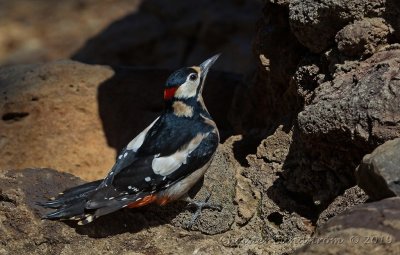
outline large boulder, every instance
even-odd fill
[[[317,234],[310,240],[298,240],[307,244],[303,247],[294,254],[314,255],[333,254],[350,254],[354,255],[363,254],[399,254],[400,250],[400,198],[396,197],[383,200],[378,202],[361,205],[345,211],[345,212],[331,219],[327,223],[317,230]]]
[[[357,184],[368,194],[371,199],[376,200],[394,196],[400,196],[400,138],[389,141],[378,147],[370,154],[367,154],[363,159],[356,171]]]
[[[237,107],[241,122],[239,126],[246,130],[256,127],[260,131],[245,133],[244,141],[237,145],[237,153],[246,166],[246,156],[251,155],[263,160],[266,169],[272,168],[280,173],[275,186],[282,182],[282,187],[276,190],[285,190],[290,199],[306,205],[300,212],[311,212],[312,218],[319,218],[313,214],[322,212],[339,196],[348,189],[356,184],[354,172],[362,157],[384,142],[400,136],[399,66],[400,52],[396,32],[398,32],[398,1],[389,0],[349,1],[336,0],[318,1],[314,0],[300,1],[271,1],[266,1],[262,19],[258,24],[254,47],[254,51],[258,59],[258,69],[249,88],[241,93],[241,107]],[[279,151],[268,147],[273,142],[280,146]],[[282,137],[282,131],[288,135]],[[254,144],[260,144],[258,150]]]
[[[378,52],[365,61],[358,63],[354,68],[347,72],[337,73],[333,80],[323,83],[313,91],[313,99],[298,115],[298,134],[297,147],[306,160],[299,162],[298,167],[291,167],[292,171],[288,172],[290,187],[292,191],[304,192],[313,196],[315,200],[328,200],[336,195],[349,186],[355,184],[354,171],[364,155],[386,141],[400,136],[400,88],[398,83],[400,51],[396,49],[389,49]],[[314,184],[311,186],[302,184],[310,181]],[[291,146],[295,148],[295,142]]]
[[[325,1],[309,0],[305,1],[299,0],[294,0],[290,2],[289,20],[293,33],[296,35],[297,39],[313,53],[320,53],[326,50],[334,44],[334,38],[337,32],[344,26],[352,21],[361,19],[365,17],[378,17],[383,15],[385,10],[385,0],[355,0],[351,1],[343,0],[329,0]]]
[[[379,48],[384,46],[388,44],[392,30],[385,20],[381,18],[367,18],[355,22],[346,26],[337,33],[335,38],[339,51],[348,56],[369,56],[376,52]]]

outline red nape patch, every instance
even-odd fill
[[[170,88],[166,88],[164,91],[164,100],[170,100],[173,96],[174,98],[174,95],[176,91],[179,88],[177,87],[172,87]]]

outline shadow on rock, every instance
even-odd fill
[[[98,89],[98,98],[99,112],[105,134],[109,145],[119,151],[132,139],[156,118],[162,113],[164,107],[162,97],[163,89],[163,85],[172,71],[161,69],[127,68],[115,67],[113,76],[101,84]],[[233,98],[236,88],[243,85],[240,75],[223,72],[210,72],[207,79],[204,91],[204,99],[210,113],[216,122],[221,134],[221,140],[223,141],[233,133],[233,127],[228,118],[231,108]]]
[[[138,208],[134,210],[130,209],[121,210],[111,214],[106,215],[87,225],[77,225],[76,222],[64,222],[69,226],[75,228],[77,233],[81,235],[86,235],[93,238],[104,238],[124,233],[136,233],[149,228],[170,223],[170,221],[176,218],[179,213],[183,212],[186,208],[186,203],[178,201],[161,208],[155,205],[151,205],[144,208]]]
[[[199,63],[206,58],[218,52],[222,52],[223,57],[216,64],[214,68],[221,70],[242,73],[254,66],[254,60],[251,51],[251,41],[260,10],[260,2],[255,0],[247,1],[233,1],[229,0],[219,1],[208,0],[189,2],[184,0],[174,1],[173,5],[162,0],[150,0],[142,2],[137,11],[122,18],[112,23],[100,33],[87,41],[85,45],[73,55],[72,59],[91,64],[146,66],[172,68]]]

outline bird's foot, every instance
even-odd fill
[[[194,224],[198,219],[201,215],[203,209],[209,209],[221,211],[222,210],[222,206],[221,205],[208,202],[211,196],[211,194],[209,191],[208,194],[205,199],[204,201],[189,201],[188,206],[190,207],[194,207],[197,209],[196,210],[192,216],[191,220],[190,221],[186,226],[187,229],[191,229]]]

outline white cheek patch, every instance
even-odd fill
[[[182,164],[187,164],[187,159],[190,153],[194,151],[200,144],[204,138],[208,136],[209,133],[204,134],[200,133],[195,137],[185,146],[173,154],[163,157],[155,157],[152,162],[152,168],[154,172],[159,175],[166,176],[172,173],[178,169]]]
[[[149,130],[155,123],[159,118],[158,116],[151,124],[138,135],[128,144],[126,149],[129,150],[131,150],[135,152],[141,147],[143,143],[147,133]]]
[[[197,92],[198,85],[199,79],[195,80],[197,81],[192,81],[188,80],[177,89],[174,95],[175,98],[188,98],[195,97]]]

